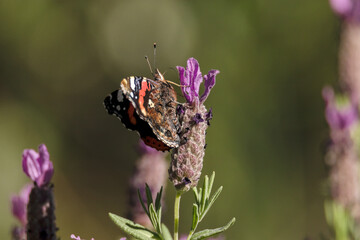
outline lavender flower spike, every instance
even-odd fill
[[[29,201],[29,197],[31,190],[33,186],[32,184],[26,184],[22,189],[19,194],[20,195],[13,195],[11,198],[11,206],[12,214],[20,221],[23,226],[26,226],[27,222],[27,205]]]
[[[177,111],[181,125],[181,129],[179,129],[182,144],[177,148],[172,151],[172,159],[169,171],[169,177],[178,191],[184,192],[196,186],[200,177],[203,164],[203,160],[206,145],[205,140],[206,130],[212,117],[212,111],[208,111],[204,105],[204,103],[216,81],[216,76],[219,72],[219,70],[210,70],[207,75],[202,76],[199,64],[197,60],[193,58],[188,59],[186,70],[184,67],[176,66],[179,72],[180,82],[183,85],[182,90],[187,102],[181,105],[178,105]],[[200,84],[204,81],[205,91],[200,97],[199,92]]]
[[[32,180],[36,182],[36,184],[40,187],[49,183],[53,175],[54,170],[53,165],[49,158],[49,154],[45,145],[41,144],[38,148],[39,149],[39,153],[32,149],[25,149],[22,156],[22,164],[23,170],[28,177]]]

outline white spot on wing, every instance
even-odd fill
[[[135,90],[135,81],[134,83],[135,79],[134,77],[130,77],[129,81],[130,79],[130,86],[133,91]]]
[[[150,108],[154,108],[154,104],[152,100],[150,99],[149,98],[148,105]]]

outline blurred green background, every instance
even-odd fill
[[[54,178],[59,236],[67,240],[72,232],[86,239],[117,239],[123,235],[107,216],[108,211],[123,215],[127,212],[127,184],[138,155],[135,149],[138,139],[137,134],[126,130],[120,122],[106,113],[102,105],[103,98],[118,87],[122,78],[131,75],[151,76],[143,55],[152,56],[152,43],[158,43],[157,67],[166,73],[166,78],[178,82],[175,66],[184,65],[189,57],[198,58],[203,74],[213,68],[221,70],[216,85],[206,103],[207,107],[213,107],[214,117],[207,136],[207,147],[203,172],[208,174],[216,169],[215,187],[224,185],[224,191],[199,229],[222,226],[233,217],[237,218],[236,224],[225,234],[228,239],[304,239],[307,235],[316,238],[322,233],[328,233],[323,214],[324,181],[326,173],[323,161],[323,144],[327,136],[327,127],[323,116],[324,106],[320,92],[324,84],[334,84],[337,79],[337,51],[339,40],[340,23],[331,11],[327,1],[301,0],[288,1],[284,0],[219,0],[207,1],[185,0],[109,0],[105,1],[41,0],[0,0],[0,239],[10,239],[10,229],[16,222],[11,216],[9,208],[10,194],[17,193],[28,180],[21,170],[21,156],[23,148],[36,148],[41,143],[46,143],[55,166]],[[183,196],[180,228],[184,233],[190,226],[191,202],[194,196],[190,193]],[[172,230],[173,187],[169,184],[167,188],[167,205],[164,218]]]

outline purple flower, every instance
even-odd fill
[[[29,196],[31,191],[33,187],[33,184],[26,184],[22,189],[19,194],[20,195],[13,195],[11,198],[11,209],[12,213],[21,223],[24,227],[27,223],[27,205],[29,201]]]
[[[353,103],[350,103],[349,105],[342,107],[344,108],[339,108],[336,104],[335,100],[335,96],[332,88],[328,87],[325,87],[322,92],[323,97],[326,105],[325,113],[327,121],[332,130],[333,129],[338,129],[343,130],[348,128],[358,120],[358,108],[357,104]]]
[[[202,118],[200,113],[196,113],[192,120],[193,120],[195,124],[197,124],[204,121],[204,119]]]
[[[338,15],[346,19],[347,20],[354,20],[359,22],[360,20],[360,0],[329,0],[331,6],[334,12]]]
[[[49,158],[49,154],[45,145],[41,144],[39,147],[39,153],[32,149],[25,149],[23,153],[22,160],[22,164],[23,170],[28,177],[32,180],[36,182],[39,187],[40,187],[49,183],[53,175],[54,170],[53,165]]]
[[[79,237],[81,236],[77,236],[73,234],[72,233],[70,237],[72,238],[70,239],[79,240],[84,240]],[[124,240],[127,238],[122,238],[119,240]],[[93,238],[91,238],[91,240],[96,240]]]
[[[216,76],[219,72],[219,70],[210,70],[207,75],[203,76],[202,75],[199,64],[197,60],[193,58],[189,58],[187,61],[187,65],[186,69],[180,66],[176,66],[179,72],[180,81],[181,85],[186,86],[181,88],[184,96],[188,103],[192,103],[197,100],[201,103],[203,103],[209,95],[212,88],[215,84],[216,80]],[[204,78],[204,83],[205,89],[204,93],[199,98],[199,91],[200,85],[203,81]]]

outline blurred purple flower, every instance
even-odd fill
[[[358,108],[357,104],[353,103],[351,103],[343,108],[339,108],[336,104],[334,92],[332,88],[330,87],[325,87],[322,92],[323,97],[326,105],[325,113],[326,117],[326,119],[331,129],[336,129],[343,130],[348,128],[358,120]]]
[[[347,20],[354,20],[359,22],[360,20],[360,0],[329,0],[331,6],[334,12],[338,15],[342,17]]]
[[[201,103],[203,103],[209,95],[212,88],[215,84],[216,80],[216,76],[219,72],[219,70],[210,70],[207,75],[203,76],[202,75],[198,61],[194,58],[189,58],[187,61],[187,65],[186,69],[180,66],[176,66],[179,72],[180,81],[181,85],[186,86],[181,88],[182,92],[188,103],[193,103],[197,99]],[[205,90],[203,94],[199,98],[199,91],[200,85],[203,81],[203,79],[205,80],[204,84]]]
[[[70,237],[72,238],[70,239],[79,240],[84,240],[79,237],[81,236],[77,236],[73,234],[72,233]],[[120,240],[125,240],[126,238],[123,239],[122,237]],[[93,238],[91,238],[91,240],[96,240]]]
[[[32,180],[36,182],[39,187],[40,187],[49,183],[52,177],[54,172],[53,165],[49,158],[49,154],[45,145],[41,144],[38,148],[39,149],[39,153],[32,149],[25,149],[22,158],[22,162],[23,170],[28,177]]]
[[[21,223],[24,227],[27,223],[27,205],[29,201],[29,196],[31,191],[33,187],[33,184],[26,184],[21,190],[19,194],[20,195],[13,195],[11,198],[11,209],[12,213]]]
[[[167,167],[166,154],[151,147],[149,147],[140,139],[138,147],[141,154],[140,158],[137,160],[133,175],[130,180],[129,185],[129,206],[128,211],[129,218],[135,222],[140,224],[146,227],[151,228],[152,224],[149,218],[145,212],[139,200],[138,191],[140,192],[140,196],[146,203],[146,195],[145,184],[148,184],[152,193],[153,199],[155,199],[158,192],[163,185],[165,191],[167,176]],[[161,202],[163,206],[163,198]]]
[[[138,151],[143,154],[159,154],[159,151],[154,148],[150,147],[145,144],[143,140],[140,139],[139,142],[138,147]]]

